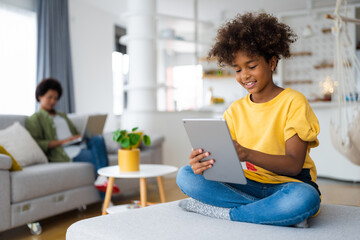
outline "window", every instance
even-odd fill
[[[166,73],[166,111],[176,111],[191,110],[195,110],[203,106],[203,85],[202,74],[203,70],[201,65],[183,65],[185,66],[168,67]]]
[[[129,69],[129,57],[127,54],[123,54],[119,52],[113,52],[112,55],[112,61],[113,83],[113,111],[115,115],[120,115],[123,113],[125,102],[126,104],[124,93],[124,86],[127,81],[128,77]]]
[[[126,29],[119,26],[115,26],[115,50],[112,54],[112,62],[113,84],[113,113],[116,115],[121,115],[126,107],[127,103],[127,93],[124,88],[127,85],[129,76],[129,56],[126,54],[127,50],[126,46],[120,43],[120,38],[126,34]]]
[[[36,13],[31,11],[13,7],[0,3],[0,91],[0,114],[20,114],[29,115],[35,111],[36,65]]]

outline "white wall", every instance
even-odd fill
[[[69,3],[70,27],[71,43],[75,97],[75,104],[76,112],[80,113],[99,112],[112,112],[112,68],[111,55],[114,49],[114,25],[115,17],[101,10],[86,4],[82,1],[78,0],[71,0]]]
[[[72,58],[75,99],[75,109],[77,113],[108,113],[108,119],[105,127],[105,131],[111,131],[118,127],[116,119],[112,114],[113,110],[113,94],[112,71],[112,62],[111,57],[115,46],[114,39],[115,24],[117,17],[91,5],[81,0],[70,0],[69,5],[70,31]]]
[[[36,9],[36,0],[0,0],[0,2],[2,2],[8,4],[13,5],[17,7],[32,11],[35,11]]]

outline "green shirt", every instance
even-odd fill
[[[39,146],[43,151],[47,157],[49,162],[67,162],[71,161],[67,154],[65,152],[62,146],[55,147],[50,149],[48,148],[50,141],[54,140],[58,140],[56,132],[56,127],[52,117],[44,110],[40,109],[40,110],[27,118],[25,125],[27,129]],[[59,112],[55,112],[57,114],[65,119],[71,131],[72,135],[78,134],[77,130],[65,113]]]

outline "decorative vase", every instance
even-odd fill
[[[136,149],[130,149],[132,150],[124,149],[119,149],[118,152],[118,164],[121,172],[130,172],[139,171],[140,157],[140,151],[137,147]]]

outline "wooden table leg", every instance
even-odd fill
[[[165,197],[165,193],[163,183],[163,178],[162,176],[158,176],[157,179],[159,191],[161,203],[165,203],[166,202]]]
[[[146,207],[147,201],[147,191],[146,182],[146,178],[140,178],[140,201],[141,207]]]
[[[102,214],[102,215],[106,215],[107,214],[106,211],[108,207],[110,202],[113,189],[114,179],[114,177],[109,177],[108,181],[108,185],[107,185],[105,197],[103,205]]]

